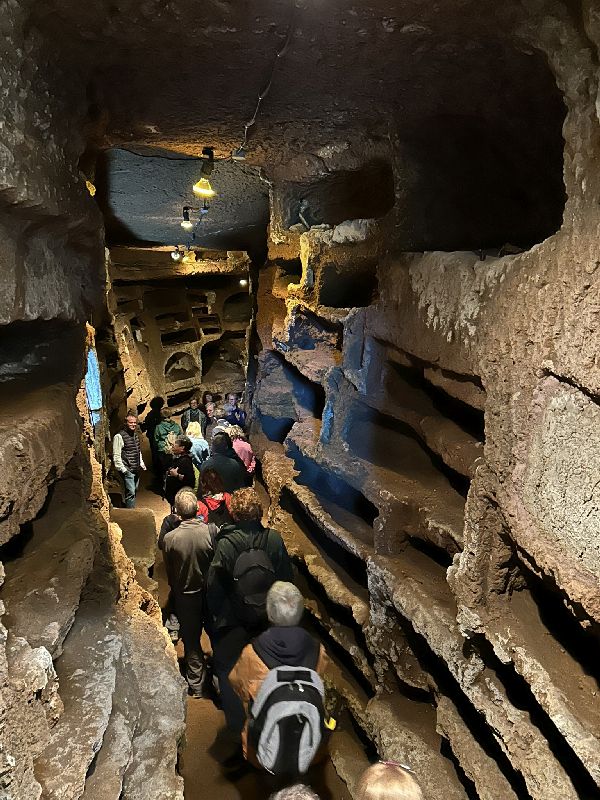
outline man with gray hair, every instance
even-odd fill
[[[196,518],[197,508],[197,498],[193,492],[178,491],[174,501],[174,511],[181,521],[179,525],[165,535],[162,543],[163,555],[175,613],[179,621],[181,638],[184,644],[186,673],[190,696],[202,697],[205,670],[203,654],[200,641],[204,622],[204,593],[205,581],[213,554],[212,539],[208,525]]]
[[[294,584],[284,581],[275,581],[267,594],[266,607],[270,627],[245,647],[229,676],[230,683],[246,708],[250,707],[256,698],[263,682],[272,669],[283,667],[295,667],[313,671],[322,676],[328,666],[328,659],[322,645],[304,629],[299,625],[304,611],[304,599],[302,594]],[[244,756],[256,766],[261,766],[248,741],[248,721],[241,736]]]

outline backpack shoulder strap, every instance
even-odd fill
[[[219,529],[216,524],[211,522],[212,523],[208,523],[208,528],[211,541],[214,550],[216,546],[216,539]]]

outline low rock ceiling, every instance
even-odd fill
[[[361,4],[335,0],[146,0],[31,0],[30,26],[48,49],[48,59],[58,60],[86,87],[88,152],[122,146],[160,148],[197,157],[208,144],[223,158],[241,142],[244,124],[253,116],[259,91],[273,78],[255,123],[249,130],[246,165],[261,166],[269,179],[300,181],[366,161],[374,150],[401,153],[396,162],[398,184],[411,186],[416,208],[429,207],[448,186],[464,185],[462,195],[477,197],[504,183],[503,175],[520,176],[535,196],[561,195],[563,103],[545,58],[517,34],[528,5],[512,0],[500,3],[489,0],[375,0]],[[109,236],[121,243],[146,242],[175,243],[173,226],[194,167],[184,162],[172,164],[120,152],[109,157],[109,180],[115,191],[104,202],[110,218]],[[229,186],[216,203],[211,218],[202,224],[208,246],[244,247],[257,225],[265,187],[249,171],[219,165],[219,179]],[[549,171],[552,185],[536,180]],[[150,192],[142,190],[150,184],[148,173],[155,175]],[[508,201],[521,190],[509,187]],[[414,239],[429,246],[431,236]]]
[[[192,186],[199,178],[202,161],[194,158],[180,157],[168,152],[146,148],[142,153],[114,147],[106,152],[97,171],[98,199],[105,218],[108,245],[138,243],[166,245],[184,244],[217,249],[256,250],[264,242],[268,220],[268,185],[260,178],[257,168],[236,162],[217,162],[210,179],[217,196],[210,201],[208,213],[201,218],[194,212],[189,216],[197,223],[192,235],[180,227],[183,205],[198,208],[198,202],[192,192]]]
[[[213,144],[225,155],[240,141],[244,122],[252,116],[258,92],[267,82],[276,54],[290,32],[289,46],[278,61],[270,92],[250,133],[250,159],[263,164],[355,136],[388,136],[398,122],[408,130],[421,127],[424,120],[446,113],[473,115],[495,121],[519,118],[523,124],[543,120],[546,108],[541,102],[552,79],[542,58],[511,33],[524,11],[521,3],[484,0],[446,0],[440,3],[390,0],[356,4],[338,0],[264,0],[243,3],[226,0],[72,0],[32,1],[31,26],[41,31],[53,50],[87,78],[90,117],[104,146],[122,142],[151,144],[197,155],[205,144]]]

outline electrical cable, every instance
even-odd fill
[[[279,60],[284,56],[288,49],[292,39],[293,35],[295,16],[295,0],[291,0],[290,17],[286,34],[283,44],[276,52],[269,78],[265,86],[259,93],[254,112],[250,120],[244,124],[244,131],[242,141],[237,150],[240,151],[244,149],[248,139],[248,131],[255,123],[262,103],[269,93],[271,88]]]

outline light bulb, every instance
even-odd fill
[[[194,184],[193,189],[194,194],[200,197],[214,197],[216,194],[207,178],[203,177]]]
[[[174,261],[178,261],[181,260],[182,256],[179,250],[173,250],[175,251],[171,251],[171,257]]]
[[[240,286],[245,287],[248,285],[248,280],[243,278],[239,282]]]

